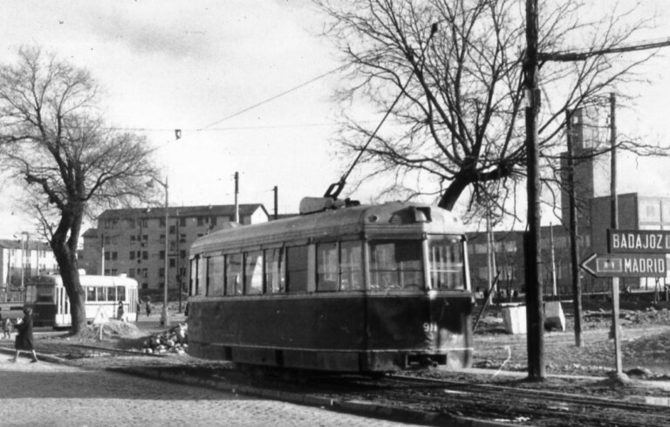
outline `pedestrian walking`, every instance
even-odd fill
[[[11,339],[11,333],[13,326],[11,319],[11,318],[7,317],[2,321],[3,333],[3,338],[7,339]]]
[[[119,301],[117,311],[117,319],[121,321],[124,321],[124,311],[123,302],[121,301]]]
[[[151,306],[150,301],[148,298],[145,304],[146,316],[149,317],[151,313]]]
[[[136,303],[136,322],[140,321],[139,320],[139,317],[141,309],[141,303],[139,299],[138,299]]]
[[[16,362],[21,351],[31,352],[33,359],[30,363],[34,363],[38,361],[33,344],[33,331],[32,310],[28,305],[23,308],[24,317],[18,321],[16,327],[18,331],[15,341],[15,355],[11,362]]]

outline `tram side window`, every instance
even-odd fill
[[[242,280],[242,254],[230,254],[226,256],[226,295],[240,295],[243,293]]]
[[[317,291],[337,291],[339,288],[339,271],[338,248],[338,242],[333,242],[331,243],[321,243],[317,245],[316,253],[317,269]]]
[[[198,258],[197,273],[197,294],[202,296],[206,295],[207,289],[207,281],[206,283],[207,275],[207,258],[203,257]]]
[[[197,258],[192,258],[190,264],[190,284],[189,295],[194,296],[192,295],[197,295],[198,284],[197,281]]]
[[[296,246],[287,248],[287,287],[289,293],[306,292],[307,288],[308,260],[308,250],[307,246]]]
[[[96,300],[96,288],[91,286],[89,286],[88,288],[87,286],[86,300],[91,302],[95,302]]]
[[[455,236],[446,236],[442,238],[431,239],[429,242],[431,281],[433,289],[465,289],[463,251],[463,246],[460,238]]]
[[[340,243],[340,258],[341,280],[341,290],[362,290],[364,287],[363,283],[362,264],[362,241],[346,241]]]
[[[208,274],[207,289],[207,296],[224,296],[224,255],[217,255],[208,258],[208,265],[207,270]]]
[[[250,295],[257,294],[262,294],[263,290],[263,262],[262,251],[252,251],[245,253],[245,273],[244,277],[245,287],[245,293]]]
[[[274,248],[265,250],[264,253],[266,281],[266,293],[283,293],[285,290],[285,265],[284,252],[283,248]]]
[[[125,301],[126,299],[125,287],[121,286],[117,286],[116,291],[117,289],[117,299],[120,301]]]
[[[375,242],[371,244],[370,263],[371,289],[392,289],[423,288],[422,253],[422,246],[421,241],[403,240],[391,242]]]
[[[108,288],[107,289],[107,301],[117,301],[116,294],[116,288],[114,287],[110,287]]]

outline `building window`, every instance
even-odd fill
[[[163,260],[165,259],[165,255],[166,255],[164,250],[160,250],[162,251],[159,251],[159,259]]]
[[[142,254],[142,259],[147,260],[148,260],[148,251],[143,251]]]
[[[214,216],[213,215],[210,219],[210,225],[212,226],[216,226],[217,224],[217,218]]]
[[[110,259],[110,253],[109,251],[105,251],[104,254],[104,259],[107,261],[111,260]]]
[[[130,260],[134,260],[135,258],[135,251],[130,251],[129,254],[129,258]]]
[[[185,227],[186,225],[186,218],[184,217],[180,218],[179,219],[179,224],[181,227]]]
[[[165,277],[165,270],[162,266],[160,269],[159,267],[158,273],[159,277]]]
[[[200,226],[204,225],[205,223],[205,217],[198,217],[197,220],[197,225]]]
[[[148,289],[148,283],[142,283],[142,289]]]
[[[113,260],[117,260],[118,258],[118,253],[115,251],[114,250],[111,254],[111,259]]]
[[[166,235],[164,234],[160,234],[159,238],[160,242],[164,242],[166,238]]]
[[[186,234],[182,233],[181,232],[179,240],[181,244],[182,243],[186,243]]]
[[[161,227],[165,227],[166,223],[165,219],[166,218],[163,217],[159,218],[159,226]]]
[[[185,259],[186,257],[186,251],[184,250],[180,250],[180,257],[181,259]]]
[[[176,262],[175,258],[170,258],[169,261],[169,267],[174,267],[176,266]]]
[[[128,271],[128,276],[132,278],[136,277],[135,276],[135,270],[134,268],[130,268]]]
[[[170,226],[169,227],[169,234],[175,234],[176,232],[176,226],[172,225]]]
[[[142,227],[146,228],[148,225],[147,219],[142,219],[138,222],[140,222],[140,227]]]

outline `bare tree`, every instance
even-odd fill
[[[27,196],[26,203],[32,207],[54,253],[71,305],[72,333],[78,333],[87,325],[84,307],[85,295],[79,280],[76,253],[84,216],[96,208],[130,202],[141,197],[148,176],[154,176],[156,172],[149,158],[150,151],[144,139],[132,134],[116,132],[104,127],[96,108],[97,87],[89,73],[43,52],[37,48],[20,48],[17,62],[0,67],[0,150],[5,166],[24,183]]]
[[[350,65],[349,85],[337,94],[342,101],[363,100],[386,112],[398,94],[402,95],[392,112],[393,123],[381,135],[375,135],[369,146],[363,145],[373,133],[366,124],[348,117],[340,138],[347,149],[364,154],[360,159],[370,166],[364,178],[391,173],[392,178],[387,189],[411,197],[422,194],[436,196],[441,207],[452,209],[462,195],[468,194],[471,213],[477,214],[477,206],[501,214],[519,182],[525,178],[525,161],[523,117],[524,93],[522,69],[525,43],[523,2],[518,0],[367,0],[363,1],[315,0],[331,19],[324,33],[332,38]],[[654,52],[626,58],[596,53],[624,43],[650,22],[631,16],[632,11],[609,10],[608,15],[596,21],[589,21],[582,4],[573,0],[543,2],[540,15],[540,51],[560,52],[577,44],[585,52],[593,52],[578,62],[545,62],[541,67],[542,103],[539,145],[545,167],[543,179],[547,186],[557,181],[560,153],[565,151],[561,137],[565,122],[565,112],[591,103],[620,84],[639,79],[632,71],[653,56]],[[644,144],[626,144],[640,152],[647,152]],[[432,38],[429,34],[434,23],[441,29]]]

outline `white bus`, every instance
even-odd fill
[[[85,291],[85,305],[86,319],[90,322],[100,313],[110,319],[116,319],[119,302],[123,303],[124,320],[134,321],[136,317],[136,308],[138,300],[138,285],[136,280],[123,276],[80,275],[80,282]],[[26,303],[34,306],[34,324],[38,326],[51,326],[55,328],[71,327],[70,303],[60,275],[49,275],[32,277],[26,284]]]

